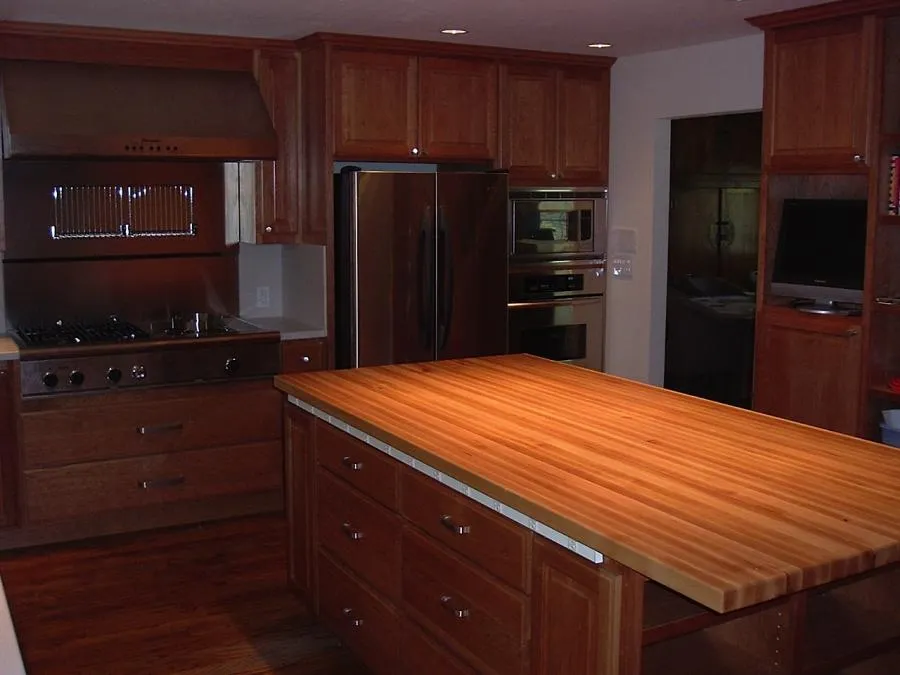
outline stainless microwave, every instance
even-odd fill
[[[511,260],[551,259],[585,257],[601,258],[605,255],[607,218],[607,190],[603,188],[566,189],[550,188],[546,189],[516,189],[510,191],[510,250]]]

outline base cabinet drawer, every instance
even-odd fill
[[[327,425],[317,425],[317,462],[376,501],[391,509],[397,509],[398,493],[398,467],[396,461],[346,433]]]
[[[25,514],[29,522],[70,519],[123,509],[141,508],[166,503],[240,494],[282,490],[282,456],[280,440],[268,442],[98,462],[89,462],[57,468],[23,471]]]
[[[319,551],[318,562],[320,591],[319,596],[319,614],[324,623],[336,633],[365,663],[370,670],[378,675],[395,675],[399,672],[400,628],[399,618],[396,612],[324,552]]]
[[[527,597],[506,587],[440,545],[430,540],[410,527],[405,527],[403,533],[402,599],[404,608],[419,621],[444,638],[477,666],[478,672],[502,675],[519,675],[525,673],[528,661],[526,647],[530,631],[530,618]]]
[[[412,622],[407,621],[404,625],[402,655],[403,675],[477,675],[477,671],[464,664],[456,657],[451,654]]]
[[[401,527],[398,517],[332,476],[326,470],[319,470],[317,474],[319,499],[318,520],[319,542],[337,559],[370,584],[378,591],[385,594],[392,600],[399,598],[400,578],[400,547]]]

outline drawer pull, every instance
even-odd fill
[[[457,524],[454,520],[452,516],[446,514],[441,516],[440,521],[443,526],[455,534],[460,536],[469,534],[471,530],[470,526]]]
[[[142,489],[149,489],[175,487],[185,483],[185,476],[176,476],[176,477],[138,481],[138,487]]]
[[[471,611],[467,608],[457,606],[452,596],[448,595],[442,595],[440,599],[441,605],[457,619],[465,619],[469,617]]]
[[[344,522],[341,527],[344,533],[348,538],[352,540],[357,541],[363,538],[363,532],[355,528],[348,522]]]
[[[361,471],[363,468],[363,464],[364,463],[352,460],[348,455],[342,458],[342,463],[349,469],[353,471]]]
[[[179,431],[183,429],[183,422],[174,422],[172,423],[167,423],[163,424],[137,427],[137,432],[141,435],[147,435]]]
[[[353,627],[361,627],[363,624],[363,619],[354,616],[354,610],[349,607],[344,607],[342,610],[342,614],[349,619],[350,625]]]

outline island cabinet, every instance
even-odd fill
[[[553,67],[546,65],[527,65],[511,64],[506,67],[505,80],[503,166],[510,170],[510,184],[527,186],[578,185],[605,186],[608,181],[609,90],[609,67]]]
[[[402,53],[339,49],[332,56],[334,156],[339,159],[401,160],[420,159],[427,161],[450,160],[493,160],[497,153],[498,93],[498,66],[495,60],[474,58],[441,58]]]
[[[806,169],[842,171],[865,170],[868,162],[868,132],[872,93],[875,17],[851,16],[827,21],[780,27],[767,34],[767,73],[765,111],[766,123],[770,128],[765,149],[765,162],[770,169]]]

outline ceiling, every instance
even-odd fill
[[[600,53],[622,56],[731,38],[754,33],[755,29],[744,22],[743,18],[808,5],[821,4],[821,0],[525,0],[13,0],[11,0],[0,0],[0,20],[25,21],[293,39],[318,31],[374,35],[580,53],[597,53],[585,45],[596,41],[614,44]],[[469,35],[451,38],[439,34],[440,28],[468,28]]]

